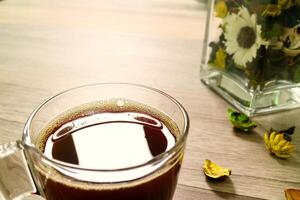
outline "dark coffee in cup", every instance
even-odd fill
[[[178,173],[181,165],[182,154],[172,160],[162,164],[143,166],[147,163],[158,157],[167,151],[174,147],[179,137],[179,130],[175,122],[163,113],[151,107],[135,102],[124,99],[114,99],[112,100],[89,103],[69,110],[56,118],[43,130],[38,139],[36,144],[39,148],[49,158],[71,165],[75,168],[87,169],[87,173],[65,173],[59,170],[46,174],[40,170],[37,174],[37,178],[44,183],[43,189],[45,193],[47,200],[171,200],[176,186]],[[90,175],[98,173],[89,173],[100,170],[99,175]],[[69,179],[64,178],[67,174]],[[141,166],[138,170],[136,166]]]

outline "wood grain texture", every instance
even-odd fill
[[[265,148],[262,137],[264,129],[286,127],[299,124],[300,109],[269,116],[262,116],[254,119],[261,125],[254,132],[247,134],[236,133],[226,118],[226,110],[230,105],[203,85],[199,79],[199,71],[205,24],[206,8],[204,3],[192,0],[124,0],[104,1],[92,0],[88,1],[80,0],[65,1],[51,0],[38,1],[34,0],[8,0],[0,2],[0,144],[21,138],[23,126],[32,110],[46,98],[63,90],[80,85],[98,82],[130,82],[143,84],[158,88],[168,93],[180,101],[188,111],[191,124],[184,162],[174,200],[223,199],[257,199],[284,200],[284,188],[300,188],[300,131],[297,127],[293,140],[296,145],[296,150],[291,158],[287,160],[278,159],[269,154]],[[218,183],[207,181],[202,171],[202,162],[207,158],[232,169],[233,173],[229,179]]]

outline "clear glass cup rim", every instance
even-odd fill
[[[145,166],[153,164],[167,156],[172,154],[182,147],[187,137],[188,132],[189,128],[189,118],[187,112],[183,106],[176,99],[164,92],[158,89],[151,87],[139,84],[123,82],[107,82],[105,83],[98,83],[83,85],[65,90],[47,99],[36,108],[30,115],[26,123],[23,131],[22,140],[23,145],[28,148],[33,152],[40,157],[40,159],[52,165],[59,167],[72,169],[76,170],[102,172],[117,172],[137,169]],[[179,138],[175,145],[169,150],[154,157],[150,160],[144,163],[137,165],[124,168],[114,169],[108,169],[86,168],[80,167],[79,165],[71,164],[54,159],[50,158],[37,149],[31,141],[30,134],[30,127],[31,123],[35,116],[46,104],[60,96],[78,89],[82,89],[91,87],[102,86],[108,86],[110,85],[120,85],[134,87],[152,91],[166,97],[178,107],[182,115],[184,120],[184,124]]]

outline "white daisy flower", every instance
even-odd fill
[[[225,26],[225,31],[224,35],[226,40],[225,42],[226,50],[228,53],[233,55],[234,62],[238,65],[242,67],[246,67],[246,63],[252,61],[256,57],[258,48],[264,43],[260,35],[261,33],[261,25],[257,25],[256,20],[256,15],[254,14],[250,15],[249,11],[243,5],[237,14],[233,13],[224,18]]]

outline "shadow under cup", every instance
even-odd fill
[[[23,137],[23,142],[26,150],[25,152],[31,172],[39,192],[43,196],[48,200],[147,200],[171,200],[173,196],[177,182],[179,170],[180,169],[189,125],[188,115],[184,109],[175,99],[159,90],[139,85],[116,83],[110,83],[106,84],[98,84],[85,86],[72,89],[59,94],[48,100],[35,110],[30,117],[25,127]],[[48,157],[43,154],[41,149],[37,148],[39,139],[43,131],[56,119],[64,113],[69,112],[83,105],[91,105],[96,102],[106,102],[111,101],[117,104],[123,104],[124,100],[128,100],[144,106],[146,110],[162,113],[176,125],[176,141],[174,146],[166,151],[155,156],[146,162],[141,164],[124,168],[112,169],[82,168],[82,166],[68,163],[53,159]],[[78,113],[83,115],[86,113]]]

